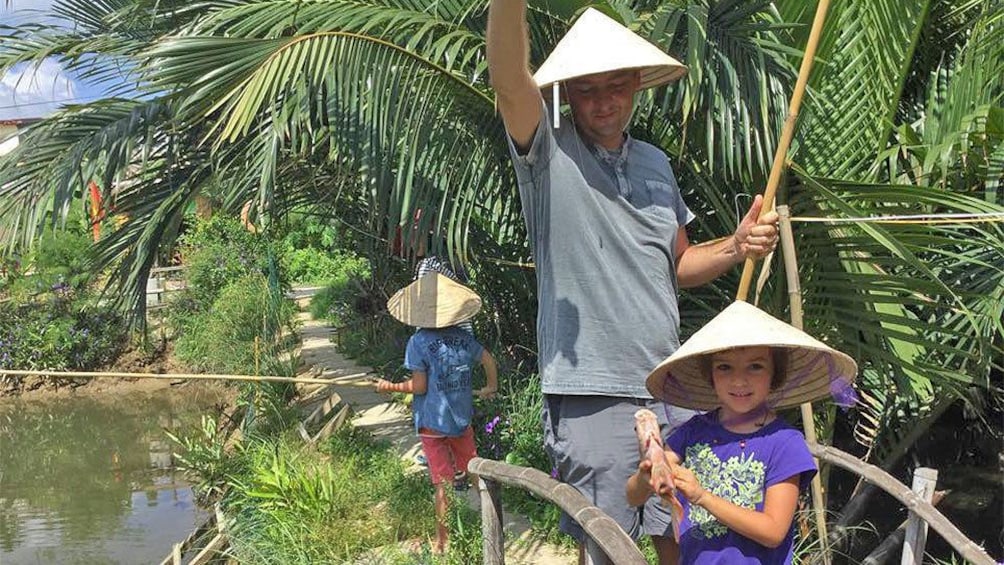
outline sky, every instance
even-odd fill
[[[58,109],[61,104],[87,102],[101,97],[105,89],[81,80],[62,68],[56,60],[50,58],[39,64],[21,64],[0,76],[0,120],[35,118],[45,117]],[[0,23],[14,26],[27,23],[45,23],[54,21],[45,14],[50,10],[54,0],[0,0]]]

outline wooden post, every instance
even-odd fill
[[[788,114],[784,123],[780,140],[775,153],[769,178],[764,194],[761,216],[773,208],[775,194],[780,182],[801,104],[815,56],[815,52],[819,41],[829,4],[829,0],[820,0],[818,4],[795,86],[789,104]],[[747,259],[744,264],[736,300],[746,300],[752,279],[754,259]]]
[[[635,543],[614,520],[597,507],[591,505],[581,493],[568,484],[560,483],[540,470],[510,465],[505,463],[476,457],[468,465],[469,472],[483,478],[527,490],[537,496],[557,505],[577,522],[583,529],[586,535],[593,539],[613,563],[620,565],[649,565]]]
[[[911,509],[908,516],[901,565],[922,565],[927,536],[928,524]],[[938,475],[937,470],[929,468],[919,468],[914,471],[912,489],[921,499],[927,502],[932,502]]]
[[[798,274],[797,260],[791,227],[789,209],[787,205],[778,206],[780,238],[785,269],[791,314],[791,324],[798,329],[803,329],[802,299]],[[820,544],[822,562],[826,565],[830,564],[828,541],[826,529],[826,507],[820,474],[816,473],[811,482],[811,490],[817,534]],[[805,437],[808,442],[818,443],[815,431],[814,417],[811,403],[803,403],[800,407]],[[814,458],[818,468],[820,461]]]
[[[893,560],[896,553],[902,553],[901,548],[905,539],[905,531],[909,520],[904,520],[897,529],[892,532],[861,561],[859,565],[883,565],[888,562]],[[936,507],[947,494],[949,490],[935,491],[931,504]]]
[[[504,565],[504,545],[503,514],[499,482],[492,480],[486,480],[479,476],[478,480],[480,492],[482,516],[483,565]]]

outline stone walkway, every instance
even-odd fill
[[[404,459],[413,462],[420,451],[420,445],[413,429],[411,415],[407,408],[389,401],[389,396],[379,394],[367,383],[372,369],[358,365],[338,352],[331,340],[332,328],[323,322],[312,320],[308,314],[301,313],[302,325],[300,331],[302,339],[301,357],[308,375],[331,379],[333,389],[352,409],[351,423],[367,430],[377,439],[386,440],[394,446]],[[505,513],[506,545],[506,562],[519,565],[568,565],[576,562],[573,552],[529,539],[528,522],[521,516]],[[479,504],[475,489],[470,489],[468,500],[475,507]],[[304,392],[308,392],[311,385],[306,385]]]

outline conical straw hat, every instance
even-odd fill
[[[720,405],[709,378],[701,372],[701,359],[705,355],[740,347],[765,346],[784,348],[788,351],[787,377],[779,389],[773,391],[766,402],[770,408],[784,408],[820,399],[832,395],[843,397],[849,393],[854,396],[850,385],[856,377],[857,365],[851,357],[828,346],[796,328],[743,301],[736,301],[700,329],[672,355],[657,366],[647,378],[647,389],[654,397],[675,406],[701,410],[712,410]]]
[[[473,317],[481,308],[481,299],[474,291],[436,272],[430,272],[398,291],[388,300],[387,307],[389,312],[394,318],[407,325],[426,328],[442,328],[456,325]]]
[[[624,69],[638,69],[641,73],[640,89],[654,87],[679,78],[686,74],[687,68],[655,46],[596,9],[588,8],[576,21],[535,74],[534,79],[540,89],[555,83],[582,76]]]

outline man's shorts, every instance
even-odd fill
[[[455,472],[461,471],[466,473],[469,461],[477,456],[472,427],[468,426],[460,436],[445,436],[431,430],[423,429],[419,431],[419,437],[427,462],[433,484],[453,481]]]
[[[557,469],[560,480],[573,486],[591,503],[613,518],[635,540],[642,534],[672,536],[669,509],[660,503],[658,497],[652,497],[641,507],[629,507],[626,498],[626,482],[637,470],[640,458],[637,438],[634,428],[634,412],[643,407],[652,410],[658,417],[663,438],[698,412],[674,407],[657,400],[620,397],[561,395],[543,395],[544,447]],[[570,516],[562,513],[560,530],[584,542],[584,531]]]

